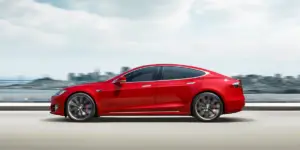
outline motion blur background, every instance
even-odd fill
[[[257,102],[300,101],[300,72],[299,68],[300,60],[300,1],[296,0],[179,0],[43,0],[0,0],[0,101],[5,102],[19,101],[30,102],[48,102],[51,95],[61,88],[72,85],[87,82],[102,81],[128,69],[142,65],[154,63],[179,63],[201,67],[216,71],[229,76],[233,76],[243,81],[247,102]]]
[[[292,106],[299,110],[300,103],[300,0],[294,0],[0,0],[0,103],[1,109],[9,111],[0,111],[0,150],[23,150],[70,149],[74,150],[91,149],[135,149],[139,150],[154,149],[172,150],[181,149],[203,149],[237,150],[246,149],[299,150],[299,136],[300,130],[299,111],[287,111]],[[256,111],[244,111],[223,116],[217,121],[213,123],[205,123],[197,122],[190,116],[185,117],[179,116],[169,117],[100,117],[88,123],[78,123],[72,124],[62,117],[50,115],[48,111],[49,98],[58,90],[67,86],[88,82],[101,81],[134,67],[155,63],[173,63],[197,66],[241,79],[243,84],[246,98],[246,106],[254,106],[258,104],[253,102],[296,102],[294,103],[273,103],[285,106],[286,111],[263,111],[261,107]],[[16,111],[7,106],[18,106],[20,104],[24,106],[39,105],[48,107],[42,111]],[[40,102],[40,103],[12,103],[10,102]],[[258,103],[263,106],[271,103]]]

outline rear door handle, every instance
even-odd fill
[[[149,87],[151,87],[151,85],[142,85],[142,88]]]
[[[195,84],[195,82],[188,82],[185,84]]]

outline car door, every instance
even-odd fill
[[[206,73],[199,70],[197,70],[183,67],[171,66],[162,66],[160,72],[160,79],[156,84],[157,90],[157,94],[155,102],[156,105],[159,109],[167,111],[177,111],[184,108],[191,100],[196,92],[195,87],[199,85],[199,81],[197,77],[198,77],[205,74]]]
[[[136,70],[125,75],[126,79],[126,82],[119,85],[112,84],[111,90],[103,91],[101,96],[101,104],[104,105],[104,109],[109,112],[129,112],[146,111],[151,109],[155,103],[155,89],[153,85],[157,77],[159,67],[152,67],[152,66]]]

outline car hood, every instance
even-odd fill
[[[89,83],[84,83],[71,86],[64,88],[67,90],[68,89],[79,88],[83,88],[87,87],[91,88],[97,86],[97,87],[101,86],[99,87],[104,86],[105,82],[91,82]]]

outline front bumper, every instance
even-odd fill
[[[64,109],[64,104],[65,100],[64,96],[55,96],[51,97],[51,103],[49,109],[50,109],[50,113],[56,115],[65,116]]]

